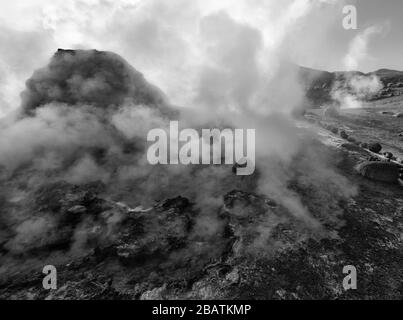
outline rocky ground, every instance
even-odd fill
[[[358,192],[348,200],[335,200],[335,221],[327,220],[324,224],[327,236],[312,235],[281,206],[269,198],[242,190],[235,190],[223,195],[224,204],[214,217],[220,222],[218,229],[208,238],[199,236],[195,229],[200,213],[189,200],[180,196],[157,202],[150,208],[134,208],[105,199],[102,194],[102,184],[93,184],[80,187],[65,183],[55,183],[37,191],[31,207],[34,211],[50,210],[58,217],[55,223],[57,232],[50,232],[47,243],[34,243],[29,251],[11,259],[3,247],[3,260],[13,272],[2,273],[0,284],[0,298],[5,299],[403,299],[403,246],[403,199],[401,185],[372,181],[359,175],[354,168],[359,161],[364,161],[369,154],[365,149],[348,147],[344,138],[312,123],[318,132],[324,148],[331,149],[336,160],[338,170],[358,187]],[[58,272],[58,289],[50,292],[42,289],[41,266],[48,263],[56,265]],[[312,190],[301,188],[296,181],[292,186],[303,198],[310,210],[320,216],[323,205]],[[346,265],[355,265],[358,273],[358,290],[344,291],[342,284],[345,275],[341,272]],[[275,222],[269,235],[263,240],[257,232],[259,225]],[[76,226],[87,219],[86,238],[80,239]],[[71,254],[76,242],[88,250],[77,255]],[[264,240],[270,251],[259,251],[259,246],[250,245]],[[332,211],[332,202],[326,210]],[[96,239],[96,247],[90,243]]]
[[[398,169],[403,159],[401,101],[395,96],[366,104],[363,109],[335,111],[328,109],[310,109],[302,119],[297,120],[298,128],[290,126],[279,132],[292,131],[291,139],[285,139],[280,154],[291,149],[299,149],[283,158],[264,158],[251,177],[235,176],[231,166],[214,166],[169,170],[165,167],[150,168],[141,162],[147,129],[141,126],[152,116],[158,125],[175,114],[162,93],[119,56],[108,52],[59,50],[46,67],[37,71],[27,83],[20,117],[12,124],[2,123],[4,151],[0,168],[0,299],[403,299],[403,293],[403,232],[403,198]],[[326,102],[336,75],[324,73],[314,85],[312,96]],[[357,290],[345,291],[343,287],[343,266],[352,265],[357,268]],[[54,265],[57,270],[57,289],[49,291],[42,287],[44,265]],[[379,74],[384,83],[400,88],[402,73]],[[287,124],[278,116],[272,126]],[[368,165],[357,172],[357,164]],[[270,189],[262,191],[268,179]]]

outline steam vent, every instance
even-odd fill
[[[248,319],[255,319],[257,314],[274,315],[271,300],[359,300],[403,300],[403,0],[372,1],[302,0],[213,0],[69,0],[3,1],[0,5],[0,300],[130,300],[128,313],[134,319],[185,319],[200,315]],[[71,311],[77,313],[77,309],[61,306],[54,315]],[[121,311],[102,303],[96,310]],[[280,314],[297,309],[278,304]],[[13,304],[11,314],[27,308]],[[391,310],[369,303],[384,314]],[[255,300],[269,300],[268,306]]]

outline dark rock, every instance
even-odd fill
[[[166,210],[171,209],[177,209],[182,211],[188,207],[189,207],[190,203],[188,199],[180,196],[178,196],[178,197],[170,199],[168,199],[157,205],[157,207],[161,207]]]
[[[339,133],[338,132],[338,128],[334,127],[331,127],[330,131],[335,134]]]
[[[393,183],[397,182],[399,177],[399,168],[397,165],[390,162],[383,162],[377,161],[379,162],[365,162],[359,165],[357,169],[361,175],[372,180],[384,182]]]
[[[338,128],[332,125],[325,123],[324,122],[323,127],[327,130],[328,130],[333,133],[336,134],[338,133]]]
[[[349,151],[357,152],[360,152],[361,150],[361,148],[355,144],[353,143],[345,143],[340,146]]]
[[[373,152],[375,153],[379,153],[382,149],[382,147],[380,143],[372,142],[374,143],[370,143],[368,149]]]
[[[343,130],[342,129],[339,133],[341,138],[346,139],[349,137],[347,133]]]

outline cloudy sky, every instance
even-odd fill
[[[255,54],[259,46],[259,59],[270,68],[280,60],[292,61],[301,65],[333,71],[351,69],[370,71],[382,68],[403,69],[403,36],[403,0],[264,0],[82,0],[14,0],[0,2],[0,116],[19,106],[19,94],[24,87],[24,82],[35,69],[45,65],[57,48],[75,48],[107,50],[120,54],[149,79],[164,90],[174,103],[181,104],[186,103],[186,96],[192,89],[193,76],[201,65],[226,63],[228,59],[224,54],[214,61],[211,51],[226,50],[235,43],[239,46],[227,52],[242,51],[232,63],[236,65],[248,60],[248,54]],[[347,4],[355,4],[358,10],[358,30],[345,30],[342,26],[342,7]],[[232,41],[231,37],[237,37],[237,42]]]

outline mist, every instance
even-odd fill
[[[217,214],[224,204],[223,195],[237,189],[256,193],[274,200],[289,212],[278,219],[268,214],[256,231],[259,235],[254,242],[241,249],[261,254],[261,250],[273,251],[266,241],[277,223],[296,220],[299,230],[295,243],[310,237],[335,237],[327,233],[323,225],[336,220],[339,213],[338,200],[350,197],[357,191],[334,167],[333,159],[314,143],[312,133],[299,129],[292,115],[304,102],[304,89],[298,78],[298,69],[287,52],[292,45],[287,42],[301,25],[310,25],[310,14],[326,6],[341,5],[332,1],[270,1],[254,6],[247,6],[248,2],[181,1],[170,2],[169,7],[164,1],[127,2],[109,12],[110,1],[99,2],[99,9],[112,24],[109,28],[93,25],[91,7],[83,2],[66,1],[66,6],[74,12],[80,8],[76,26],[65,21],[63,7],[48,7],[53,17],[48,23],[56,40],[66,49],[88,48],[117,53],[90,51],[58,51],[46,66],[36,66],[37,62],[28,62],[21,75],[25,75],[30,66],[41,67],[27,81],[20,100],[3,97],[3,101],[12,101],[12,105],[1,110],[13,110],[14,114],[4,119],[0,131],[0,171],[2,181],[18,181],[8,186],[4,194],[16,193],[25,187],[30,194],[51,183],[61,181],[80,186],[99,181],[104,185],[103,194],[108,200],[146,208],[154,205],[156,200],[180,196],[189,198],[199,212],[194,237],[213,238],[222,230]],[[146,139],[148,130],[167,127],[171,119],[179,120],[181,128],[235,128],[256,130],[256,172],[251,178],[241,179],[234,175],[229,166],[151,166],[146,159]],[[18,253],[40,239],[45,239],[55,220],[47,215],[33,218],[30,210],[24,210],[17,216],[7,215],[3,218],[15,234],[6,246],[13,253]],[[77,254],[85,236],[93,226],[90,218],[74,230],[72,253]],[[314,189],[321,201],[313,209],[299,194],[296,188]],[[111,238],[121,218],[109,220]],[[15,202],[17,207],[27,205],[28,201],[23,193]],[[294,46],[300,50],[305,50],[302,39]],[[363,85],[353,82],[361,93]],[[42,50],[46,53],[48,44],[44,41]],[[77,29],[82,28],[92,37]],[[125,15],[126,10],[134,15]]]

